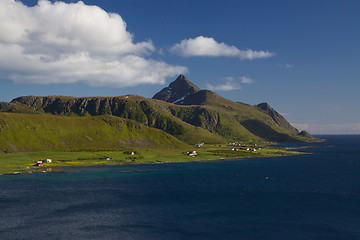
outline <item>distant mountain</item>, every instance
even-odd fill
[[[153,100],[134,95],[115,97],[69,97],[57,96],[41,97],[29,96],[16,98],[9,103],[0,103],[0,111],[5,112],[48,114],[67,116],[83,116],[111,115],[136,121],[146,126],[160,129],[186,143],[191,144],[202,142],[213,143],[218,143],[226,141],[241,140],[239,141],[277,142],[316,141],[317,139],[305,132],[300,132],[295,128],[283,117],[266,103],[252,106],[244,103],[230,101],[209,90],[201,90],[181,74],[174,82],[153,96]]]

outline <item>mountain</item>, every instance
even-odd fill
[[[207,90],[201,90],[181,74],[176,80],[156,94],[150,99],[135,95],[130,95],[115,97],[75,97],[53,96],[44,97],[28,96],[16,98],[9,103],[0,103],[0,111],[7,112],[46,114],[65,116],[79,116],[84,117],[106,115],[119,117],[133,120],[148,127],[160,129],[186,143],[193,144],[201,142],[218,143],[227,141],[282,142],[313,141],[317,140],[305,132],[300,132],[265,102],[254,106],[239,102],[234,102],[224,98],[214,92]]]
[[[201,90],[194,84],[189,81],[185,76],[181,74],[176,80],[169,84],[169,86],[164,88],[153,96],[153,99],[156,99],[175,104],[182,104],[184,99],[188,96],[197,92]]]
[[[312,141],[317,140],[305,131],[300,132],[295,128],[282,116],[267,103],[263,103],[253,106],[243,103],[230,101],[209,90],[201,90],[182,75],[180,75],[177,79],[166,88],[155,94],[152,98],[168,102],[171,102],[177,105],[190,105],[191,107],[186,108],[186,112],[193,112],[183,117],[183,107],[176,116],[182,120],[196,126],[200,126],[212,132],[215,132],[228,139],[237,138],[248,140],[259,138],[269,141],[283,142],[306,141]],[[178,101],[164,97],[165,93],[169,93],[173,96],[177,96]],[[170,87],[176,83],[181,83],[185,86],[182,89]],[[188,92],[183,90],[188,88]]]

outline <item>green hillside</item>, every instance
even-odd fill
[[[135,121],[112,116],[80,117],[69,117],[39,114],[0,113],[0,152],[16,152],[39,151],[78,151],[119,150],[132,147],[145,148],[185,148],[189,146],[174,137],[157,129],[147,127]]]

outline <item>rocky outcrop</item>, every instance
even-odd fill
[[[302,131],[297,135],[308,138],[312,138],[311,134],[304,130]]]

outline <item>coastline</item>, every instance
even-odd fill
[[[76,160],[76,153],[74,153],[75,157],[72,159],[60,164],[49,164],[44,166],[38,167],[28,165],[20,165],[17,167],[21,168],[16,171],[12,171],[0,173],[0,176],[11,175],[29,174],[52,173],[71,171],[71,169],[85,167],[100,167],[123,166],[135,166],[157,164],[187,163],[202,162],[209,162],[236,161],[260,158],[283,157],[299,155],[310,154],[311,153],[289,150],[285,148],[281,149],[277,148],[268,148],[265,155],[260,153],[244,156],[225,157],[218,154],[212,154],[210,157],[205,155],[212,151],[203,151],[197,156],[190,157],[183,154],[167,154],[156,157],[146,158],[141,158],[135,162],[120,160],[100,161],[91,163],[92,159],[83,159],[82,161]],[[272,153],[268,154],[270,149]],[[62,151],[57,154],[61,155]]]

